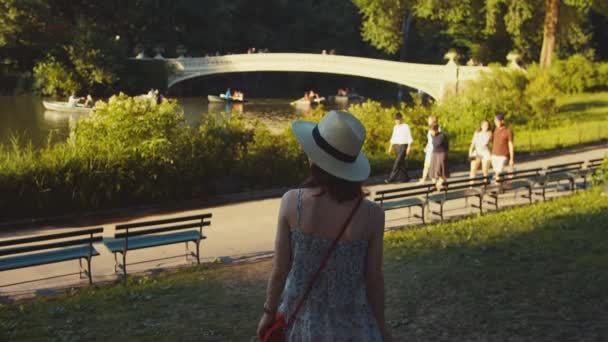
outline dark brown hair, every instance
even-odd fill
[[[321,188],[321,192],[314,196],[320,196],[324,194],[328,194],[333,199],[340,203],[360,197],[365,195],[365,194],[362,188],[362,182],[356,182],[345,180],[330,174],[313,163],[310,167],[310,175],[304,182],[302,185],[303,188],[312,188],[317,187]]]
[[[434,134],[435,132],[435,134],[439,132],[439,127],[438,123],[434,122],[436,123],[434,123],[430,125],[430,129]]]

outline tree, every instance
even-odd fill
[[[530,59],[539,58],[542,65],[549,65],[557,48],[569,51],[578,52],[586,48],[590,34],[587,29],[589,25],[589,14],[591,10],[604,15],[608,15],[608,6],[601,0],[531,0],[527,1],[515,0],[465,0],[454,2],[431,0],[353,0],[363,17],[362,32],[363,38],[377,48],[389,53],[396,53],[401,43],[400,34],[404,13],[413,13],[416,19],[439,22],[443,25],[443,32],[451,38],[454,44],[465,45],[470,51],[480,44],[486,44],[497,39],[520,51]],[[509,40],[505,41],[501,33],[504,29],[508,34]]]

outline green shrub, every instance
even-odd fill
[[[106,103],[98,102],[94,112],[77,123],[66,142],[58,143],[37,151],[30,145],[24,148],[15,137],[11,146],[0,146],[0,192],[11,195],[0,197],[0,212],[3,217],[31,217],[102,208],[119,207],[206,197],[214,194],[282,186],[295,186],[308,173],[308,161],[289,127],[279,134],[271,134],[270,130],[259,123],[246,124],[240,116],[209,115],[195,131],[186,124],[182,111],[173,100],[158,105],[142,97],[132,98],[121,94],[113,97]],[[363,149],[370,159],[373,174],[386,173],[394,158],[385,152],[392,132],[395,111],[400,110],[413,131],[413,154],[409,160],[410,170],[420,166],[426,141],[427,118],[430,113],[439,113],[442,127],[450,137],[450,158],[454,161],[462,161],[479,120],[493,115],[478,98],[466,96],[452,97],[441,103],[425,107],[417,97],[414,103],[400,107],[384,107],[379,103],[371,101],[351,106],[348,110],[362,121],[368,133]],[[552,149],[559,145],[573,145],[600,139],[604,125],[595,122],[531,130],[516,125],[516,151]],[[526,89],[529,95],[543,98],[543,75],[535,78]],[[304,120],[319,121],[326,112],[320,105]]]
[[[597,86],[599,81],[598,77],[597,66],[593,62],[583,55],[579,54],[576,54],[564,60],[558,60],[553,63],[550,71],[557,88],[566,93],[570,94],[579,93]]]
[[[40,91],[43,95],[58,96],[67,96],[80,90],[80,86],[76,74],[60,63],[52,56],[48,56],[45,60],[38,63],[33,69],[34,75],[34,87]]]

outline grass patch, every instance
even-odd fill
[[[564,95],[558,99],[558,113],[549,118],[545,128],[536,128],[523,125],[510,125],[513,129],[516,154],[521,152],[528,153],[534,153],[602,141],[608,139],[608,92],[600,92],[596,93],[584,93],[572,95]],[[466,157],[472,136],[457,136],[450,149],[459,155],[463,153]]]
[[[387,318],[398,340],[442,341],[600,341],[608,338],[608,199],[595,190],[547,202],[454,222],[388,233],[386,237],[386,258]],[[265,294],[266,279],[271,266],[269,260],[253,264],[204,269],[191,267],[153,277],[134,279],[127,285],[104,286],[7,305],[0,308],[0,339],[18,340],[45,339],[62,341],[81,340],[196,340],[245,341],[254,336]]]

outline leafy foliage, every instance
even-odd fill
[[[483,53],[478,53],[489,46],[501,50],[507,45],[508,50],[519,50],[527,60],[536,60],[539,56],[543,40],[543,31],[545,27],[545,0],[528,1],[510,0],[467,0],[454,2],[414,0],[353,0],[363,17],[362,30],[363,38],[377,48],[389,53],[396,53],[402,43],[402,24],[406,14],[412,13],[419,22],[438,22],[443,33],[452,39],[452,46],[463,47],[479,61],[488,62],[487,50]],[[591,11],[600,15],[608,15],[605,6],[600,6],[601,1],[583,0],[579,1],[564,1],[560,7],[558,44],[564,58],[572,53],[585,51],[591,38],[589,31],[584,28],[589,25],[589,15]],[[490,61],[502,60],[504,55],[491,55]]]
[[[0,197],[0,210],[4,217],[27,217],[103,208],[111,208],[205,197],[220,193],[294,185],[306,176],[308,169],[307,160],[290,128],[279,134],[273,134],[262,124],[247,125],[239,116],[207,116],[197,131],[187,126],[180,108],[173,100],[157,105],[145,98],[121,95],[111,97],[108,103],[98,102],[92,114],[79,120],[67,141],[37,151],[30,145],[26,147],[15,138],[11,147],[0,146],[0,192],[16,195]],[[385,173],[394,157],[385,153],[394,123],[394,114],[400,110],[412,129],[414,140],[410,169],[418,168],[424,158],[422,148],[426,141],[426,118],[431,113],[440,115],[442,128],[450,135],[450,160],[460,163],[466,156],[472,133],[481,118],[491,118],[491,104],[485,104],[475,97],[461,96],[462,102],[447,102],[427,107],[418,98],[410,105],[387,108],[373,101],[351,106],[349,110],[362,121],[367,131],[367,138],[363,149],[370,159],[373,174]],[[528,112],[510,114],[509,123],[516,131],[515,145],[518,152],[546,150],[608,138],[608,125],[605,121],[605,103],[606,94],[586,95],[576,99],[559,103],[566,109],[547,120],[545,129],[530,128],[517,123],[516,119],[527,120]],[[320,105],[307,120],[318,121],[325,113]],[[494,82],[503,87],[513,81]]]
[[[38,63],[34,68],[35,87],[43,94],[48,95],[61,95],[65,96],[79,91],[81,86],[77,79],[76,75],[52,56],[47,56],[46,60]]]

